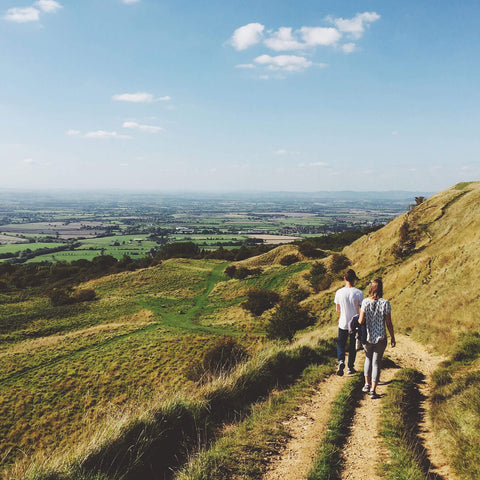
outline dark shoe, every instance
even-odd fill
[[[336,373],[338,376],[342,376],[344,375],[344,371],[345,365],[344,363],[339,363],[337,369]]]
[[[370,390],[369,395],[371,399],[377,399],[381,397],[374,391],[371,391]]]
[[[348,374],[353,374],[357,373],[357,370],[353,368],[348,368],[347,371]]]

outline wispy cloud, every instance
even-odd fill
[[[66,132],[67,135],[72,136],[76,136],[81,138],[96,139],[128,139],[132,138],[128,135],[119,134],[118,132],[114,131],[110,131],[100,130],[88,132],[84,134],[77,130],[71,129]]]
[[[358,13],[352,18],[348,19],[340,18],[328,17],[328,20],[335,25],[340,32],[348,34],[355,39],[359,39],[363,34],[366,28],[372,23],[380,19],[380,15],[375,12],[366,12],[362,13]]]
[[[135,93],[129,93],[117,94],[113,95],[112,100],[119,101],[135,103],[151,103],[159,101],[171,101],[171,96],[155,97],[153,94],[145,92],[139,92]]]
[[[313,62],[301,56],[291,55],[287,55],[271,56],[265,54],[255,58],[254,61],[257,64],[266,66],[269,70],[273,70],[287,72],[299,72],[304,70],[312,66]]]
[[[10,8],[6,13],[4,17],[5,20],[20,23],[24,23],[28,22],[39,21],[40,17],[40,11],[33,7],[22,7],[18,8]]]
[[[134,121],[127,121],[123,123],[123,128],[140,130],[141,131],[152,133],[157,133],[163,130],[163,128],[158,126],[150,125],[140,124]]]
[[[34,4],[44,12],[49,13],[53,13],[63,8],[61,4],[54,0],[39,0]]]
[[[18,23],[36,22],[40,20],[40,13],[54,13],[64,7],[61,4],[54,0],[39,0],[31,6],[25,7],[16,7],[8,9],[4,17],[5,20]]]
[[[127,4],[133,4],[138,3],[141,1],[139,0],[122,0],[122,3]]]

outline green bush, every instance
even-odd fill
[[[247,310],[251,312],[254,316],[260,316],[262,313],[276,305],[280,299],[280,295],[274,291],[255,288],[251,288],[247,293],[247,300],[242,303],[242,307]]]
[[[299,261],[299,259],[297,255],[293,254],[288,254],[290,255],[286,255],[280,259],[280,264],[283,266],[288,266],[293,264]]]
[[[330,272],[336,274],[344,270],[349,266],[350,266],[351,262],[346,255],[342,254],[334,253],[330,258],[329,264],[329,268]]]
[[[265,327],[268,338],[292,341],[295,334],[298,330],[303,329],[314,324],[316,319],[311,315],[307,309],[301,306],[291,298],[285,298],[280,303],[267,322]]]

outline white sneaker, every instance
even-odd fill
[[[362,392],[367,393],[371,392],[370,391],[370,385],[367,384],[366,383],[362,389]]]

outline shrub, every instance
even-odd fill
[[[280,295],[274,291],[254,288],[248,291],[247,296],[248,297],[246,301],[242,303],[242,307],[247,310],[251,312],[254,316],[260,316],[264,311],[268,310],[278,303],[280,299]]]
[[[307,289],[300,288],[299,284],[295,282],[291,282],[288,286],[287,293],[287,297],[298,303],[305,299],[309,297],[310,293]]]
[[[78,302],[82,302],[91,301],[95,300],[96,296],[96,294],[95,290],[91,289],[81,289],[83,290],[78,290],[74,298]]]
[[[327,272],[327,270],[323,263],[317,262],[312,266],[310,271],[309,276],[310,283],[313,289],[317,292],[327,289],[331,284],[333,280],[333,276]]]
[[[224,272],[228,277],[233,278],[234,278],[236,270],[236,266],[234,265],[229,265],[224,271]]]
[[[301,306],[291,298],[284,298],[281,302],[267,322],[265,327],[268,338],[275,339],[285,339],[291,342],[295,334],[298,330],[303,329],[314,324],[316,319],[310,314],[308,310]]]
[[[212,376],[231,371],[237,364],[246,359],[248,355],[245,349],[234,337],[227,335],[222,335],[216,339],[212,345],[204,351],[200,362],[191,365],[188,376],[192,380],[198,381],[204,379],[211,379]]]
[[[280,259],[280,264],[284,266],[288,266],[293,264],[299,261],[299,259],[297,255],[293,254],[288,254],[290,255],[286,255]]]
[[[318,250],[312,243],[308,241],[305,241],[299,244],[299,252],[306,257],[311,258],[323,258],[327,256],[327,254],[321,250]]]
[[[65,289],[55,288],[47,293],[52,305],[55,306],[59,306],[68,305],[74,303],[74,299]]]
[[[340,272],[346,269],[351,263],[347,256],[343,254],[333,253],[330,259],[329,265],[329,269],[331,272],[335,274]]]

